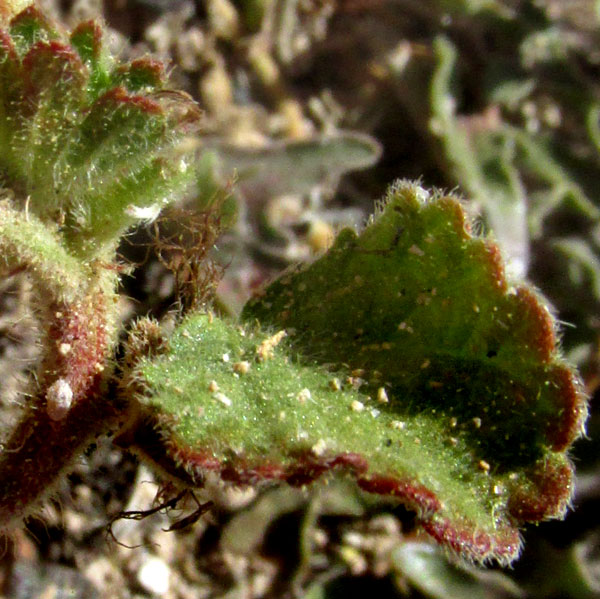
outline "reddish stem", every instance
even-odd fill
[[[52,491],[56,479],[91,441],[94,437],[105,431],[119,415],[118,405],[105,401],[100,396],[105,378],[104,365],[111,349],[111,336],[106,330],[107,315],[102,295],[96,293],[93,297],[74,305],[51,305],[46,322],[46,334],[43,344],[45,349],[38,375],[38,391],[5,446],[0,458],[0,528],[10,529],[33,511],[40,501]],[[63,400],[62,411],[57,411],[56,404],[59,398]],[[57,400],[57,388],[62,390]]]

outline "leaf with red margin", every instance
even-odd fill
[[[393,496],[417,513],[417,520],[435,539],[472,560],[509,562],[519,554],[519,523],[563,516],[572,492],[572,468],[564,451],[581,432],[587,409],[577,376],[562,360],[556,341],[555,322],[540,296],[528,287],[507,283],[497,247],[491,241],[473,236],[459,200],[403,182],[392,188],[384,205],[360,235],[345,229],[329,252],[309,266],[284,275],[244,309],[244,328],[204,315],[191,315],[177,328],[164,355],[139,361],[133,376],[151,426],[139,427],[135,444],[167,470],[184,472],[197,485],[210,475],[241,485],[276,479],[304,485],[332,468],[347,468],[365,491]]]
[[[148,58],[135,59],[129,64],[119,69],[115,75],[115,83],[123,85],[131,92],[137,92],[144,91],[148,89],[159,89],[164,85],[165,79],[165,71],[164,64],[160,61]]]
[[[86,69],[76,53],[68,46],[57,41],[40,41],[33,45],[22,61],[24,91],[23,98],[14,117],[20,120],[21,128],[12,144],[14,153],[21,157],[21,168],[32,190],[43,190],[49,210],[56,209],[56,204],[50,200],[51,194],[48,193],[47,182],[53,181],[56,170],[57,157],[73,135],[77,120],[75,116],[83,103]],[[55,186],[59,183],[54,181]]]
[[[9,33],[15,44],[21,56],[24,56],[32,46],[39,42],[48,42],[59,38],[59,33],[57,27],[39,10],[33,4],[13,17],[10,22],[9,27]]]
[[[87,92],[91,101],[96,99],[113,86],[111,71],[114,67],[112,58],[103,45],[103,29],[97,21],[86,21],[77,26],[70,34],[70,43],[88,69],[90,74],[87,84]]]

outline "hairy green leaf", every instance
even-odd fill
[[[408,184],[398,184],[360,236],[350,230],[343,231],[330,251],[307,268],[285,274],[245,308],[243,327],[205,315],[190,315],[177,329],[165,354],[138,362],[134,379],[144,390],[140,400],[154,411],[161,442],[197,483],[210,471],[238,484],[280,479],[295,483],[308,482],[326,470],[341,466],[353,471],[363,490],[396,496],[416,512],[423,527],[437,539],[470,558],[510,560],[519,550],[518,522],[562,516],[571,495],[571,466],[564,452],[581,430],[586,409],[576,375],[563,362],[556,346],[554,320],[539,296],[528,287],[508,284],[497,247],[489,241],[472,236],[458,200]]]

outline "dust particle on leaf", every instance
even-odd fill
[[[287,334],[285,330],[281,330],[270,337],[262,341],[258,346],[256,350],[256,353],[258,361],[266,361],[272,359],[274,356],[274,350],[281,341],[285,338]]]

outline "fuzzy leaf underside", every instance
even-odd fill
[[[166,354],[139,362],[135,378],[144,390],[140,399],[155,412],[162,439],[176,461],[199,481],[206,472],[216,472],[225,480],[243,484],[278,479],[301,485],[337,466],[348,468],[364,490],[396,497],[417,512],[420,524],[437,540],[472,559],[512,560],[519,552],[518,523],[562,515],[571,496],[571,466],[564,452],[581,430],[586,408],[575,374],[560,360],[552,317],[538,296],[527,287],[507,285],[495,244],[471,235],[458,200],[402,183],[391,190],[386,203],[359,237],[351,230],[342,231],[331,251],[307,268],[285,274],[245,309],[243,328],[206,315],[191,315],[177,328]]]
[[[15,17],[5,29],[0,29],[0,175],[28,201],[27,208],[45,221],[60,223],[66,242],[75,253],[89,257],[117,240],[124,230],[142,218],[148,218],[162,206],[180,193],[190,174],[190,160],[176,146],[198,121],[198,110],[186,95],[164,89],[165,80],[161,64],[149,59],[141,59],[126,65],[117,65],[103,49],[101,28],[93,22],[84,23],[74,30],[69,38],[55,29],[36,8],[30,7]]]

